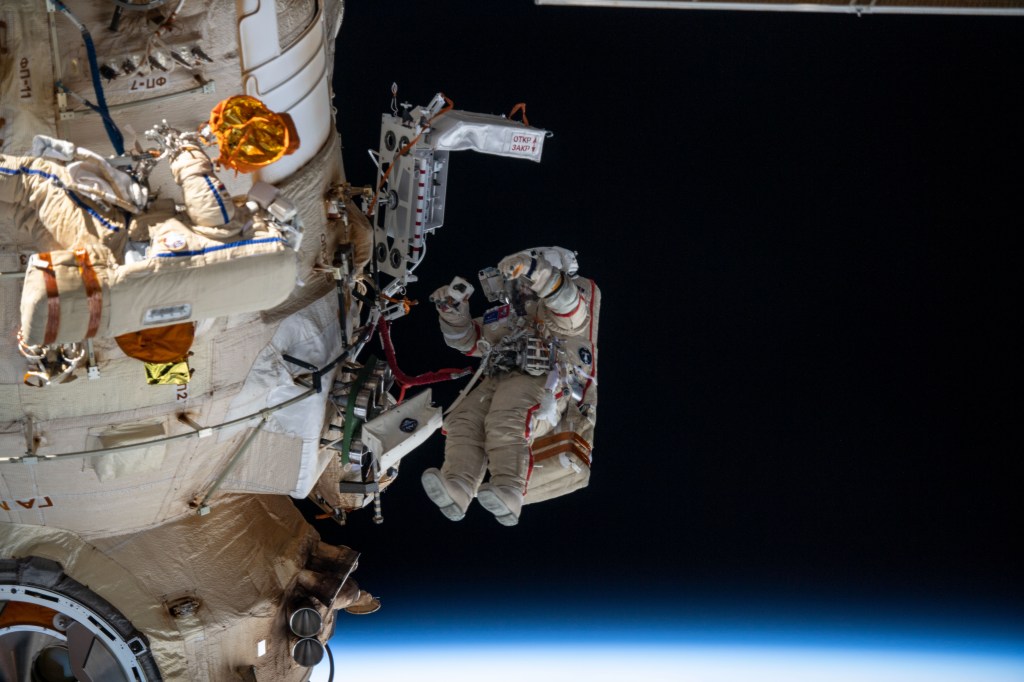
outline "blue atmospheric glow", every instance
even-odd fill
[[[337,668],[335,680],[368,679],[416,680],[420,682],[464,682],[484,680],[488,682],[564,682],[571,679],[592,682],[746,682],[754,680],[761,682],[1021,682],[1024,678],[1024,657],[1008,655],[826,648],[689,645],[643,646],[639,645],[593,646],[575,643],[461,647],[456,644],[426,648],[364,648],[347,656],[344,644],[333,643]],[[326,663],[315,670],[311,682],[327,682]]]
[[[636,627],[608,626],[561,628],[547,620],[532,627],[523,622],[503,629],[491,621],[469,627],[442,620],[388,627],[381,619],[369,638],[345,636],[345,621],[340,619],[338,633],[331,644],[336,659],[336,679],[405,679],[420,682],[563,682],[570,680],[601,682],[1024,682],[1024,641],[1017,632],[961,630],[959,635],[933,629],[903,630],[890,626],[861,629],[803,622],[801,626],[759,623],[727,628],[705,624]],[[327,682],[327,659],[314,672],[311,682]]]

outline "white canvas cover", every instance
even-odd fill
[[[540,162],[545,138],[549,132],[498,116],[454,110],[436,118],[429,141],[433,149],[452,151],[471,150],[486,154],[525,159]]]
[[[121,477],[139,473],[159,470],[163,462],[167,447],[167,443],[160,442],[141,448],[142,452],[114,453],[93,458],[90,463],[96,473],[97,478],[101,483]],[[157,441],[167,434],[166,418],[155,418],[108,426],[93,427],[89,432],[89,446],[98,449],[116,447],[124,445]]]
[[[285,360],[283,356],[288,355],[318,367],[324,366],[342,352],[341,332],[337,319],[337,300],[333,292],[283,320],[269,344],[259,353],[241,389],[232,401],[224,420],[250,414],[300,395],[308,390],[294,381],[297,376],[309,373],[306,369]],[[320,452],[320,438],[327,409],[328,391],[334,376],[333,370],[322,378],[324,390],[272,414],[264,427],[265,432],[289,437],[295,442],[288,447],[297,451],[295,458],[282,457],[282,439],[273,439],[275,447],[269,447],[266,458],[247,456],[246,461],[225,483],[225,490],[272,490],[301,498],[308,494],[329,460],[331,451]],[[220,440],[230,439],[231,434],[227,430],[219,435]],[[259,453],[261,442],[267,440],[262,435],[254,446]]]
[[[424,442],[432,433],[440,428],[442,424],[441,407],[432,405],[430,389],[426,389],[363,425],[360,438],[370,451],[378,454],[381,459],[381,469],[385,470],[398,464],[403,457]],[[401,429],[403,422],[407,425],[408,431]]]
[[[277,232],[264,232],[253,238],[223,244],[202,238],[181,225],[177,231],[166,227],[161,231],[181,239],[181,246],[174,252],[155,244],[156,255],[121,267],[92,256],[95,271],[102,286],[102,310],[97,335],[104,338],[152,327],[267,309],[285,300],[295,286],[297,267],[295,253],[285,246]],[[90,316],[85,287],[73,251],[54,251],[51,255],[58,285],[60,312],[56,342],[73,343],[85,338]],[[26,275],[21,305],[23,339],[30,345],[42,345],[49,316],[49,302],[44,273],[46,264],[33,258]],[[162,310],[174,318],[162,319]]]

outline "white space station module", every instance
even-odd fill
[[[381,519],[380,493],[397,477],[402,458],[441,425],[428,389],[393,396],[393,368],[363,353],[373,333],[407,311],[402,299],[425,252],[425,238],[443,224],[449,154],[463,149],[540,161],[546,132],[506,118],[457,111],[442,95],[423,107],[402,106],[383,118],[377,187],[355,188],[346,183],[332,109],[333,44],[343,18],[341,1],[169,0],[5,0],[0,10],[0,175],[0,297],[0,681],[9,682],[289,681],[307,679],[324,652],[338,613],[370,613],[380,604],[352,580],[359,552],[324,543],[288,498],[310,498],[338,520],[365,506]],[[223,168],[215,175],[201,151],[217,139]],[[222,127],[204,129],[216,107]],[[62,210],[77,221],[52,221]]]

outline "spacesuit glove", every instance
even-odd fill
[[[439,310],[458,309],[461,303],[470,297],[475,289],[468,281],[461,277],[456,276],[449,285],[438,288],[430,297],[431,302],[435,303]]]
[[[456,276],[448,286],[448,298],[458,303],[466,300],[474,293],[475,289],[468,281],[461,277]]]
[[[437,306],[439,307],[448,305],[448,285],[443,285],[435,290],[428,299]]]
[[[67,162],[75,158],[76,145],[72,141],[63,140],[44,135],[37,135],[33,137],[32,148],[32,154],[37,157],[54,159]]]

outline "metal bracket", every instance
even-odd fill
[[[208,427],[203,427],[190,418],[184,413],[178,415],[178,421],[192,428],[196,431],[198,438],[204,438],[213,434],[213,429]]]
[[[24,433],[26,444],[26,455],[21,461],[30,460],[37,461],[37,450],[39,441],[35,433],[34,420],[32,416],[27,416],[25,422]]]
[[[89,380],[95,380],[100,378],[100,371],[98,366],[96,360],[92,339],[87,339],[85,340],[87,355],[87,375]]]
[[[137,636],[127,641],[127,644],[130,650],[137,656],[147,652],[148,648],[142,638]]]
[[[343,481],[339,483],[339,492],[343,493],[360,494],[365,494],[376,493],[380,490],[377,481],[371,481],[363,483],[347,482]]]

